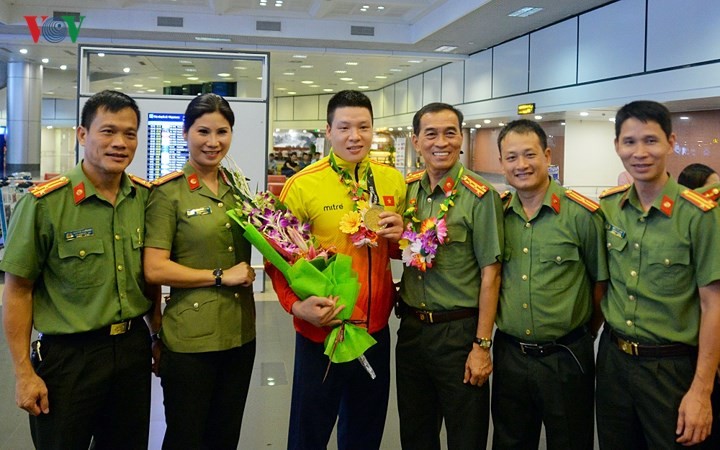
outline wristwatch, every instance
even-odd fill
[[[472,342],[480,346],[481,348],[489,350],[492,346],[493,341],[489,338],[483,338],[475,337]]]
[[[213,275],[215,276],[215,286],[219,287],[222,286],[222,282],[223,270],[224,269],[218,268],[213,271]]]

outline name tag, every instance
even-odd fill
[[[208,207],[192,209],[187,210],[186,213],[187,217],[191,217],[204,215],[211,214],[212,210],[211,211],[211,207],[208,206]]]
[[[624,239],[626,235],[625,231],[613,225],[610,225],[609,232],[615,236],[620,237],[618,238]]]
[[[71,241],[78,238],[88,237],[94,235],[94,228],[83,228],[85,229],[64,232],[64,234],[66,241]]]

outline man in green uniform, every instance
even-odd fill
[[[710,432],[712,417],[710,397],[720,356],[720,265],[716,262],[720,249],[720,238],[716,231],[720,223],[720,213],[715,202],[677,184],[666,171],[666,159],[673,151],[676,138],[672,131],[670,113],[662,104],[649,101],[636,101],[623,106],[615,117],[615,148],[625,167],[634,179],[633,184],[611,189],[601,194],[601,207],[605,216],[610,282],[607,297],[602,304],[606,325],[600,343],[597,361],[597,415],[600,446],[605,449],[663,449],[694,445],[703,442]]]
[[[401,442],[404,449],[440,449],[439,432],[444,419],[447,432],[447,446],[450,450],[486,448],[489,422],[489,388],[487,380],[493,368],[490,354],[491,338],[497,305],[500,280],[500,260],[502,252],[502,210],[499,195],[484,179],[468,170],[459,161],[462,142],[462,113],[450,105],[442,103],[430,103],[417,112],[413,120],[413,144],[425,161],[426,170],[408,176],[406,220],[411,229],[404,233],[401,245],[405,266],[400,289],[401,303],[397,306],[401,319],[396,350],[397,388]]]
[[[594,440],[594,362],[593,339],[602,322],[600,302],[607,286],[607,266],[603,224],[598,204],[552,181],[548,174],[551,157],[546,134],[538,123],[528,120],[517,120],[506,125],[499,134],[500,161],[507,181],[517,192],[505,197],[504,231],[505,235],[502,279],[493,354],[495,363],[492,393],[493,449],[538,448],[541,426],[545,425],[548,449],[592,449]]]
[[[30,413],[30,423],[33,440],[37,449],[88,449],[92,435],[98,449],[145,449],[148,444],[151,359],[149,330],[142,316],[151,309],[152,301],[147,297],[141,262],[144,233],[144,211],[149,192],[149,183],[127,175],[124,171],[135,155],[140,112],[134,100],[118,91],[103,91],[87,100],[76,137],[85,150],[84,159],[63,176],[33,189],[20,200],[12,216],[4,258],[0,266],[6,273],[3,303],[3,322],[15,372],[17,405]],[[31,351],[30,338],[33,327],[42,334]]]

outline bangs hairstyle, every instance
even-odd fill
[[[619,138],[622,126],[625,121],[631,118],[636,119],[644,123],[656,122],[661,128],[668,139],[672,133],[671,115],[668,109],[663,105],[654,101],[641,100],[629,103],[625,105],[617,112],[615,120],[615,139]]]
[[[140,111],[138,106],[134,99],[123,93],[113,90],[104,90],[95,94],[89,98],[83,107],[81,115],[81,127],[88,129],[96,116],[99,109],[103,109],[112,113],[116,113],[126,108],[131,108],[136,114],[138,128],[140,124]]]
[[[197,119],[205,114],[218,112],[227,120],[230,125],[231,131],[233,127],[235,119],[234,114],[228,102],[222,97],[213,93],[207,93],[196,97],[190,102],[185,111],[183,129],[186,134]]]
[[[548,148],[547,140],[547,136],[544,130],[540,125],[540,124],[534,121],[526,119],[519,119],[508,123],[499,133],[497,141],[498,148],[501,154],[502,154],[501,144],[508,133],[513,132],[519,134],[529,134],[534,133],[539,139],[543,151]]]

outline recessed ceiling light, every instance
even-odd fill
[[[96,55],[99,57],[104,57],[105,55],[105,53],[101,52],[100,52]]]
[[[540,115],[535,115],[534,118],[536,120],[540,120],[544,117]]]
[[[349,61],[345,63],[346,65],[351,66],[356,66],[360,63],[353,61]]]
[[[218,73],[217,76],[222,77],[230,77],[230,74],[228,73]]]
[[[385,79],[388,77],[383,75],[379,75],[374,77],[377,79]]]
[[[297,54],[292,56],[294,57],[293,58],[303,59],[307,58],[307,55]]]
[[[312,84],[313,85],[309,85],[311,86],[309,87],[316,88],[320,86],[316,84]]]
[[[561,125],[564,126],[567,124],[565,122],[561,122]]]
[[[188,72],[197,72],[197,69],[193,68],[185,68],[185,71]]]
[[[44,58],[40,61],[45,64],[49,63],[49,58]]]
[[[156,92],[156,89],[147,89],[147,92],[151,92],[152,93]]]
[[[291,95],[296,95],[296,92],[294,91],[288,91],[288,94]]]
[[[52,125],[48,125],[47,127],[46,125],[46,129],[53,129],[53,126]]]
[[[364,7],[359,10],[362,12],[366,12],[369,10],[365,7]]]
[[[346,77],[341,77],[340,80],[343,81],[352,81],[353,79],[354,78]]]
[[[455,46],[447,45],[443,45],[438,47],[433,51],[438,52],[443,52],[447,53],[455,50],[459,47]]]
[[[521,8],[508,14],[509,17],[527,17],[538,12],[542,10],[544,8],[527,6],[522,8]]]
[[[243,66],[237,66],[235,67],[234,68],[234,69],[239,70],[247,70],[247,68]]]
[[[463,127],[466,126],[466,122],[462,122],[461,126]]]
[[[379,10],[383,10],[386,8],[383,6],[378,6],[377,9]]]
[[[329,88],[326,88],[322,90],[325,92],[333,92],[333,89]]]
[[[64,71],[65,70],[67,69],[67,65],[64,65],[64,64],[60,66],[60,69]]]
[[[614,118],[609,118],[608,120],[613,123],[617,122],[615,121],[617,120],[613,117]]]
[[[167,84],[171,84],[171,81],[169,80],[163,80],[163,83]]]
[[[412,126],[407,126],[406,129],[408,130],[412,130]]]
[[[115,89],[113,90],[122,90],[123,88],[119,86],[117,86],[113,88]]]
[[[369,86],[365,85],[361,85],[363,86],[358,86],[359,89],[369,89]]]
[[[141,87],[143,87],[143,84],[135,84],[132,86],[140,88]]]
[[[123,67],[123,71],[124,73],[128,73],[130,72],[130,68],[129,67],[125,67],[124,69]]]
[[[505,123],[501,122],[499,122],[498,125],[502,127],[505,126]]]
[[[407,62],[414,64],[418,64],[423,62],[423,60],[410,60]]]
[[[255,78],[258,80],[262,80],[264,78],[261,76]]]
[[[489,119],[484,119],[484,121],[482,121],[486,124],[490,124],[491,122],[491,120]]]
[[[314,82],[315,81],[308,80],[304,80],[300,82],[303,84],[313,84]]]
[[[301,65],[300,67],[304,69],[310,69],[314,67],[313,65]]]
[[[22,48],[18,51],[22,54],[27,54],[28,52],[28,50],[24,48]]]
[[[680,120],[688,120],[691,119],[687,116],[682,116],[681,115]]]
[[[283,75],[288,76],[292,76],[296,74],[293,72],[283,72]]]
[[[334,73],[339,74],[344,74],[348,72],[345,70],[335,70]]]
[[[589,112],[583,111],[584,112],[580,112],[579,115],[584,117],[589,116]]]
[[[187,79],[191,81],[196,81],[200,78],[196,77],[188,77]]]
[[[481,128],[482,125],[480,124],[475,124],[475,128]]]
[[[157,76],[149,76],[148,79],[154,79],[152,80],[159,79],[159,77]]]
[[[192,62],[188,60],[179,60],[179,63],[182,64],[192,64]]]
[[[351,85],[355,85],[358,83],[354,81],[351,81],[346,84]]]
[[[278,88],[277,89],[277,90],[282,91],[286,91],[287,89],[288,88],[280,87]]]
[[[196,41],[209,42],[231,42],[231,39],[229,38],[208,37],[205,36],[197,36],[194,38]]]
[[[392,68],[391,67],[390,72],[402,72],[402,69]]]

